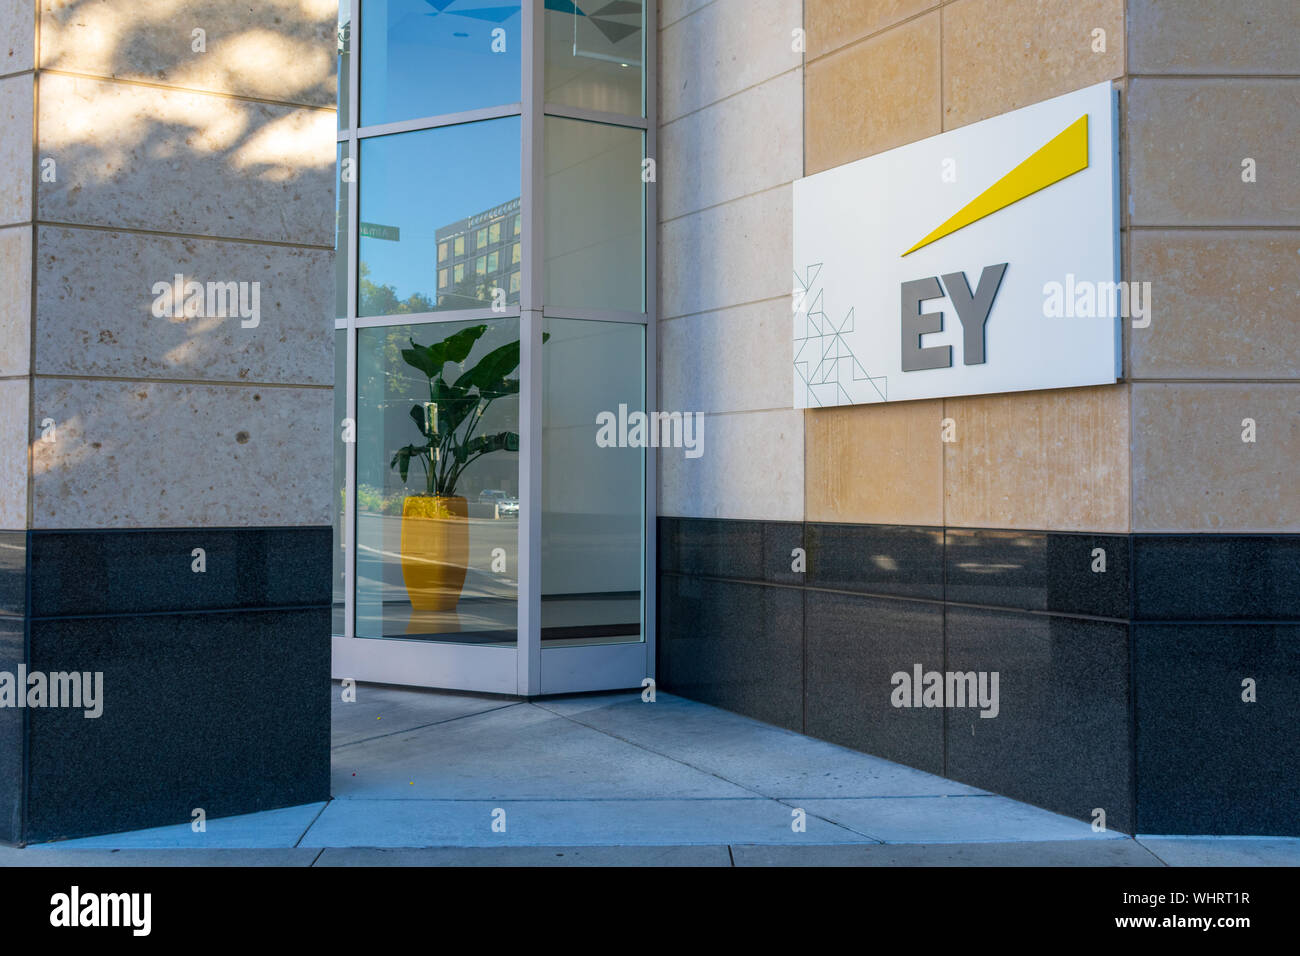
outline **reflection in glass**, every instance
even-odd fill
[[[349,156],[349,144],[339,143],[337,149],[336,185],[335,298],[335,318],[346,318],[348,314],[348,210],[351,172],[351,164],[344,165]]]
[[[520,240],[516,224],[520,215],[520,120],[513,117],[363,140],[361,147],[359,270],[359,316],[406,314],[491,306],[494,288],[503,290],[506,304],[518,304],[515,249]]]
[[[358,330],[358,366],[356,632],[359,637],[407,638],[455,643],[514,645],[516,636],[519,443],[519,323],[513,318],[477,323],[459,322]]]
[[[522,17],[519,0],[365,0],[361,42],[361,124],[367,126],[521,102]]]
[[[337,108],[338,130],[348,129],[350,122],[349,85],[352,25],[350,10],[351,0],[339,0],[337,27]]]
[[[635,642],[642,639],[644,448],[610,446],[598,423],[598,416],[607,415],[618,421],[645,408],[644,327],[634,324],[547,318],[543,329],[549,334],[543,352],[543,392],[541,596],[542,640],[546,646]]]
[[[545,120],[545,302],[547,307],[617,310],[636,312],[644,311],[644,185],[642,181],[643,135],[641,130],[547,116]]]
[[[347,331],[337,330],[334,336],[334,358],[335,386],[333,393],[334,432],[333,479],[333,490],[331,508],[333,531],[333,560],[332,635],[344,636],[345,595],[346,515],[346,447],[342,425],[347,415],[346,391],[347,381]]]
[[[546,58],[545,63],[545,103],[643,116],[644,9],[641,0],[601,0],[576,5],[565,0],[551,0],[546,4],[545,23]]]

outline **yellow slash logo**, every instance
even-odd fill
[[[901,255],[903,257],[1054,184],[1088,167],[1088,115],[1085,114],[965,206],[949,219]]]

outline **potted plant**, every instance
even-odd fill
[[[476,434],[494,400],[519,393],[520,379],[507,377],[518,370],[521,346],[517,340],[489,352],[468,370],[462,366],[488,328],[487,324],[471,326],[429,346],[421,346],[411,339],[411,348],[400,350],[403,360],[428,378],[428,402],[413,405],[409,413],[423,440],[397,450],[390,463],[406,485],[412,460],[423,466],[423,490],[408,495],[403,501],[400,548],[403,578],[412,606],[418,610],[446,611],[457,607],[468,568],[468,502],[456,489],[467,468],[484,455],[503,450],[518,451],[518,433]]]

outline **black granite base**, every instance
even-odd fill
[[[890,704],[891,675],[920,663],[926,670],[943,668],[943,607],[937,603],[902,601],[809,589],[807,593],[806,644],[807,651],[806,718],[803,730],[810,735],[935,773],[943,773],[944,716],[942,710],[929,708],[895,708]]]
[[[1140,622],[1135,626],[1137,709],[1137,749],[1139,825],[1142,832],[1165,834],[1223,834],[1300,835],[1300,660],[1300,625],[1233,622],[1181,624]],[[1249,700],[1247,681],[1253,681],[1253,702]]]
[[[1293,728],[1300,697],[1300,535],[1121,535],[659,518],[659,678],[662,688],[1092,822],[1104,810],[1107,827],[1120,832],[1300,835],[1300,736]],[[939,671],[1000,673],[998,717],[987,720],[970,708],[903,709],[893,706],[891,676],[916,664]],[[808,552],[805,573],[791,572],[790,552],[801,546]],[[1246,677],[1257,684],[1256,703],[1240,699]]]
[[[803,592],[798,588],[770,587],[725,580],[682,576],[662,579],[658,597],[661,659],[660,681],[670,683],[685,696],[789,729],[799,730],[803,723]]]
[[[148,531],[29,532],[24,543],[29,594],[25,617],[0,618],[0,670],[102,675],[102,714],[87,717],[85,707],[0,709],[0,772],[5,780],[18,780],[19,811],[0,785],[0,825],[9,820],[8,842],[39,842],[122,830],[191,822],[198,808],[210,819],[329,798],[331,528],[176,529]],[[194,548],[203,548],[207,570],[193,571]],[[0,562],[0,612],[8,608],[3,566]]]

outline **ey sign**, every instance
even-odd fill
[[[1120,325],[1113,299],[1120,278],[1116,161],[1116,95],[1107,82],[799,180],[794,183],[794,408],[804,408],[1114,383],[1120,372]],[[1104,291],[1092,316],[1045,307],[1045,289],[1086,282]]]

